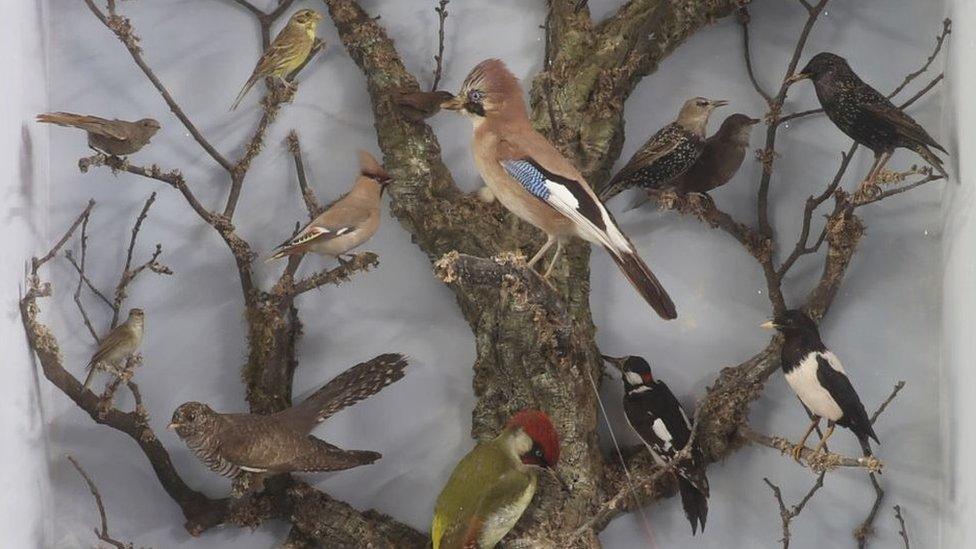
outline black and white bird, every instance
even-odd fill
[[[801,440],[794,448],[793,457],[799,461],[805,442],[814,429],[818,427],[822,418],[828,420],[828,429],[815,449],[814,454],[821,451],[837,425],[849,428],[858,439],[865,455],[871,455],[869,439],[879,442],[863,404],[848,378],[838,357],[825,346],[814,321],[805,313],[799,310],[789,310],[762,325],[761,327],[778,330],[786,337],[781,354],[782,369],[788,384],[814,418]]]
[[[664,382],[653,378],[650,366],[643,358],[636,356],[616,358],[604,355],[603,359],[621,371],[624,388],[623,404],[626,417],[631,427],[641,439],[659,465],[672,466],[676,472],[683,508],[695,534],[699,527],[704,530],[708,509],[709,486],[705,471],[705,461],[698,443],[693,443],[689,456],[674,464],[675,456],[685,448],[691,438],[692,422],[675,396]]]

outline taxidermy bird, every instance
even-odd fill
[[[601,199],[606,200],[627,189],[638,186],[647,189],[659,189],[667,186],[673,180],[687,171],[696,161],[703,151],[705,144],[705,135],[708,119],[714,109],[726,105],[727,101],[696,97],[685,101],[676,120],[661,129],[647,140],[621,170],[614,176],[601,193]]]
[[[575,236],[604,247],[630,282],[662,318],[673,319],[677,316],[672,300],[592,190],[576,167],[531,126],[519,82],[500,60],[490,58],[476,66],[466,78],[458,95],[442,105],[446,109],[461,111],[471,119],[474,126],[473,155],[478,171],[496,199],[515,215],[545,232],[548,240],[528,263],[530,268],[556,243],[556,252],[543,277],[548,277],[560,255],[565,239]]]
[[[312,51],[316,37],[317,24],[322,19],[322,15],[312,9],[304,9],[295,13],[290,19],[258,61],[250,77],[243,87],[232,106],[230,110],[234,110],[256,82],[265,77],[275,78],[287,87],[292,85],[285,79],[305,63]]]
[[[751,130],[761,120],[739,113],[728,116],[722,123],[718,131],[706,140],[701,154],[695,163],[684,173],[673,180],[669,186],[680,193],[706,193],[728,183],[740,168],[748,150]]]
[[[790,83],[806,79],[812,80],[820,103],[829,119],[844,133],[858,143],[872,150],[876,157],[866,181],[873,183],[896,148],[906,148],[914,151],[942,175],[947,176],[941,159],[932,152],[930,148],[946,152],[919,124],[878,91],[860,79],[844,58],[829,52],[823,52],[814,56],[801,71],[789,79]]]
[[[705,472],[705,460],[697,442],[692,445],[690,456],[675,463],[676,455],[687,446],[692,434],[692,423],[677,399],[664,382],[653,378],[650,366],[643,358],[635,356],[616,358],[603,355],[604,359],[621,371],[624,388],[623,406],[628,423],[645,445],[659,465],[674,468],[685,513],[692,527],[693,535],[699,527],[704,530],[708,509],[709,484]]]
[[[129,311],[128,318],[121,324],[117,326],[106,336],[100,342],[98,348],[90,360],[87,366],[89,370],[83,385],[88,388],[97,370],[119,369],[128,358],[137,352],[142,341],[144,330],[144,313],[142,309],[134,308]]]
[[[431,529],[433,549],[486,549],[494,547],[514,526],[531,501],[537,488],[537,472],[540,468],[553,469],[558,462],[560,451],[558,436],[548,416],[538,410],[521,410],[510,419],[501,433],[493,439],[478,443],[458,464],[437,499]]]
[[[371,396],[404,376],[405,358],[399,354],[385,354],[347,369],[299,404],[270,415],[242,413],[217,413],[205,404],[194,402],[184,403],[176,409],[169,425],[201,461],[217,474],[234,478],[245,472],[256,473],[310,472],[337,471],[371,463],[382,457],[379,453],[369,451],[343,450],[309,434],[317,425],[343,409]]]
[[[36,120],[43,123],[50,123],[67,127],[73,127],[83,130],[87,133],[89,147],[106,154],[113,156],[124,156],[135,153],[145,146],[160,128],[160,124],[152,118],[145,118],[133,122],[121,120],[110,120],[94,116],[73,114],[64,112],[57,112],[37,115]]]
[[[409,119],[415,121],[421,121],[431,117],[439,112],[443,103],[453,98],[453,94],[446,91],[436,91],[428,92],[415,90],[408,92],[401,92],[394,96],[394,101],[398,107],[400,113]]]
[[[340,259],[342,255],[366,242],[377,232],[380,222],[380,202],[383,190],[391,182],[391,176],[386,172],[375,158],[366,151],[359,151],[360,173],[351,190],[303,228],[293,237],[281,245],[267,261],[272,261],[289,255],[302,254],[311,252]]]
[[[869,438],[879,442],[869,418],[838,357],[825,346],[814,321],[802,311],[790,310],[761,326],[765,328],[776,329],[784,335],[785,339],[781,354],[781,365],[788,384],[804,405],[816,417],[794,449],[793,456],[799,462],[806,440],[824,417],[828,422],[828,429],[814,451],[815,454],[821,451],[837,425],[849,428],[858,439],[865,455],[871,455]]]

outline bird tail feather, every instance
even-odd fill
[[[407,364],[406,358],[402,354],[388,353],[376,357],[368,361],[353,366],[337,376],[302,402],[285,410],[280,413],[283,420],[294,422],[297,428],[309,431],[317,424],[345,408],[378,392],[388,385],[402,378],[405,374],[404,370]]]
[[[692,527],[693,534],[697,533],[699,526],[703,533],[705,524],[707,518],[708,508],[707,496],[692,483],[688,479],[678,476],[678,486],[684,511]]]
[[[677,319],[677,312],[674,304],[667,292],[647,265],[633,250],[616,250],[609,247],[605,247],[618,266],[634,287],[661,318],[668,320]]]
[[[944,161],[934,153],[926,145],[919,145],[916,149],[916,151],[920,156],[943,176],[948,178],[948,174],[944,167]],[[944,151],[940,146],[939,149]]]
[[[37,122],[54,124],[66,127],[72,127],[85,122],[90,117],[64,112],[55,112],[53,113],[44,113],[36,115],[36,120]]]
[[[242,100],[259,79],[256,76],[252,75],[242,88],[235,100],[230,109],[231,111],[236,110]]]

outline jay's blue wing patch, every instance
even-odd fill
[[[554,174],[543,168],[531,159],[501,161],[502,165],[508,174],[517,181],[532,195],[552,205],[551,200],[553,193],[563,196],[571,197],[571,206],[602,231],[606,231],[606,225],[601,208],[592,195],[586,192],[581,182]]]

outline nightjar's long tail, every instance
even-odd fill
[[[385,387],[403,377],[407,361],[403,355],[391,353],[381,355],[352,367],[334,378],[302,402],[279,413],[283,421],[294,422],[295,427],[309,432],[315,425],[341,410],[378,392]]]

